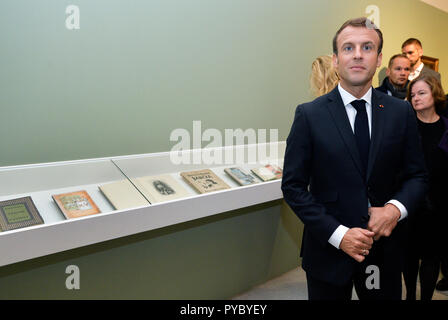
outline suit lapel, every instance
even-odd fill
[[[371,174],[374,163],[379,150],[381,141],[382,139],[384,123],[385,120],[384,115],[384,107],[381,103],[381,98],[376,94],[375,89],[372,89],[372,122],[371,143],[370,145],[369,156],[367,174],[367,182]]]
[[[338,90],[337,86],[328,96],[329,102],[327,106],[328,109],[333,118],[335,124],[359,172],[364,177],[364,172],[360,157],[353,132],[341,97]]]

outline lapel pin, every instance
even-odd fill
[[[384,108],[384,105],[380,104],[379,106],[380,108]]]

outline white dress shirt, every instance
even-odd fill
[[[419,76],[424,66],[423,62],[421,62],[419,66],[415,71],[410,73],[408,77],[408,80],[411,81]]]
[[[338,89],[340,94],[348,116],[352,130],[354,131],[354,125],[357,112],[355,108],[351,104],[351,102],[358,99],[344,89],[338,83]],[[340,243],[345,234],[349,230],[346,226],[340,225],[334,232],[328,241],[332,245],[339,249]],[[372,86],[368,91],[360,100],[366,100],[366,105],[365,103],[368,120],[369,128],[369,134],[371,137],[372,113],[372,106],[371,102],[372,94]],[[393,199],[387,202],[392,204],[396,206],[399,210],[401,215],[399,220],[401,220],[407,216],[407,209],[398,201]],[[371,203],[368,203],[369,208]]]

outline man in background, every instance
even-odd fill
[[[381,86],[376,89],[391,96],[396,97],[400,99],[405,99],[407,92],[407,87],[409,82],[408,78],[411,71],[411,63],[405,54],[396,54],[390,58],[388,66],[386,73],[387,77],[383,81]]]
[[[402,53],[406,55],[409,59],[411,63],[411,67],[412,69],[408,79],[411,81],[416,78],[422,73],[426,73],[431,74],[439,79],[440,82],[441,77],[439,73],[424,65],[421,59],[423,52],[422,46],[421,42],[417,39],[413,38],[408,38],[402,45]]]

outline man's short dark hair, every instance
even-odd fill
[[[378,55],[380,53],[381,53],[383,45],[383,36],[381,31],[380,30],[372,21],[365,17],[361,17],[359,18],[351,19],[345,22],[338,30],[333,38],[333,53],[336,54],[338,53],[337,44],[337,39],[339,35],[345,28],[349,26],[356,27],[361,27],[365,28],[374,29],[377,33],[379,37]]]
[[[421,43],[418,39],[414,38],[410,38],[408,39],[404,42],[403,43],[401,47],[402,49],[406,46],[413,44],[417,45],[421,48],[422,48],[422,44]]]
[[[391,68],[392,65],[394,60],[397,58],[404,58],[409,60],[409,59],[406,54],[400,53],[401,54],[396,54],[394,55],[389,59],[388,68]]]

